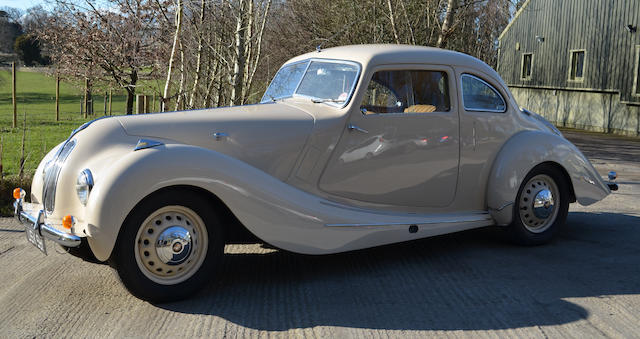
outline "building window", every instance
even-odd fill
[[[640,45],[636,45],[635,48],[635,66],[634,75],[635,79],[634,83],[633,94],[635,96],[640,96]]]
[[[531,78],[532,70],[533,58],[533,54],[531,53],[524,53],[522,56],[521,78],[523,80],[530,80]]]
[[[584,78],[585,54],[585,50],[571,50],[570,53],[570,63],[569,80],[574,81],[582,81]]]

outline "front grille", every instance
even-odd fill
[[[56,154],[52,160],[45,165],[44,173],[43,202],[45,210],[48,214],[53,212],[55,204],[55,197],[58,178],[63,165],[65,161],[75,146],[76,142],[75,139],[66,142]]]

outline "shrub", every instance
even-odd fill
[[[32,178],[28,177],[20,178],[16,176],[11,176],[0,179],[0,216],[13,216],[13,204],[14,200],[12,194],[14,188],[18,187],[23,188],[26,192],[28,198],[30,196],[31,184]]]

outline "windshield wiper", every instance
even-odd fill
[[[325,99],[312,99],[310,100],[314,103],[323,103],[328,102],[341,103],[346,101],[342,99],[331,99],[327,98]]]

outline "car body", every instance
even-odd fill
[[[18,199],[15,213],[38,234],[71,248],[86,242],[98,261],[112,261],[125,285],[140,298],[159,301],[183,297],[184,285],[209,268],[210,253],[220,253],[231,228],[245,228],[262,241],[284,250],[306,254],[327,254],[361,249],[491,225],[506,226],[521,243],[536,244],[547,242],[564,221],[570,201],[588,205],[603,199],[611,191],[589,162],[556,128],[539,116],[519,108],[505,83],[491,67],[469,55],[435,48],[393,45],[354,45],[316,51],[290,59],[276,75],[260,104],[234,107],[106,118],[85,124],[43,158],[32,183],[31,203]],[[158,266],[195,271],[183,276],[154,273]],[[181,266],[189,255],[204,252],[193,265]],[[149,254],[157,262],[145,261]],[[62,221],[69,214],[66,227]],[[200,252],[195,250],[199,238]]]

